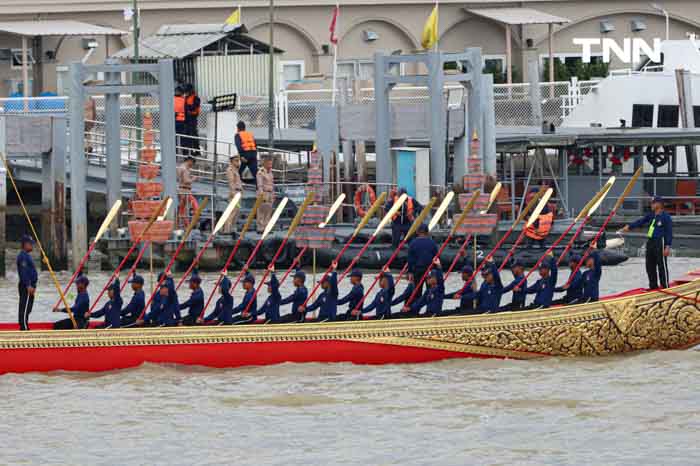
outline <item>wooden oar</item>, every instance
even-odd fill
[[[319,288],[321,284],[331,272],[333,269],[333,264],[337,263],[362,230],[375,215],[379,209],[383,206],[387,196],[387,192],[382,192],[365,214],[349,239],[341,250],[336,256],[324,273],[319,281],[314,286],[301,307],[305,307]]]
[[[445,282],[447,280],[456,266],[459,260],[464,254],[464,252],[470,243],[472,237],[471,233],[466,236],[464,241],[455,257],[449,267],[444,277]],[[499,194],[502,187],[502,185],[499,181],[490,194],[489,202],[487,208],[479,213],[483,214],[481,215],[488,213]]]
[[[72,312],[51,265],[50,261],[40,241],[40,239],[32,222],[19,190],[15,182],[14,177],[4,154],[0,152],[6,171],[7,175],[10,179],[11,183],[16,194],[24,215],[30,227],[33,236],[42,256],[42,260],[45,264],[52,278],[52,280],[59,294],[61,301],[64,305],[68,315],[73,325],[74,329],[77,328],[77,324]]]
[[[228,268],[233,260],[241,244],[244,237],[252,225],[257,213],[257,211],[264,198],[263,193],[257,196],[256,201],[248,216],[231,253],[230,253],[224,266],[221,270],[216,283],[210,294],[202,311],[200,314],[200,319],[203,318],[206,310],[210,304],[215,294],[228,270]]]
[[[133,252],[159,217],[159,213],[165,209],[171,202],[170,198],[166,197],[161,202],[161,203],[151,216],[148,222],[137,238],[134,240],[132,245],[118,266],[113,272],[91,307],[88,313],[91,313],[97,305],[99,301],[106,291],[110,286],[115,278],[117,278],[121,270],[126,263]]]
[[[150,244],[150,241],[146,241],[141,248],[137,257],[132,266],[125,277],[124,281],[121,285],[120,291],[123,292],[127,285],[131,276],[135,273],[138,266]],[[166,204],[164,212],[157,219],[157,221],[163,221],[165,218],[170,207],[172,203],[172,199],[168,199],[168,201]]]
[[[351,312],[352,315],[359,315],[359,310],[369,294],[380,279],[385,270],[389,270],[391,265],[402,249],[423,223],[436,201],[434,196],[423,209],[403,239],[385,264],[380,272],[376,274],[372,283],[364,295]]]
[[[408,307],[412,303],[421,287],[435,265],[436,259],[440,258],[444,250],[456,234],[473,208],[481,193],[479,189],[473,192],[472,196],[465,206],[460,216],[448,235],[448,236],[442,244],[437,254],[416,285],[414,290],[404,304]],[[452,263],[451,268],[453,268],[457,258],[459,258],[459,254]]]
[[[597,195],[588,203],[577,217],[576,222],[583,218],[583,220],[578,228],[569,241],[558,259],[557,264],[561,263],[573,246],[575,240],[579,237],[588,221],[604,200],[615,181],[615,177],[612,176]]]
[[[527,230],[538,218],[540,214],[547,204],[553,193],[553,191],[550,187],[545,193],[536,207],[530,216],[528,222],[524,225],[520,234],[512,247],[507,254],[499,268],[499,272],[503,270],[524,238]]]
[[[408,198],[407,194],[402,194],[382,220],[378,226],[362,248],[354,257],[349,265],[341,275],[338,280],[338,285],[348,275],[362,256],[377,237],[378,235],[383,229],[392,219],[396,215]]]
[[[172,268],[179,254],[187,242],[190,235],[195,226],[198,224],[201,215],[208,202],[208,198],[204,198],[203,202],[199,206],[194,215],[190,223],[185,231],[181,240],[176,250],[172,256],[161,277],[149,298],[149,299],[139,315],[137,322],[142,320],[144,315],[160,288],[162,284],[166,279],[168,274]]]
[[[481,269],[490,261],[493,256],[499,249],[512,233],[517,225],[521,223],[535,206],[539,204],[541,197],[545,194],[546,190],[540,189],[525,206],[511,226],[494,247],[484,258],[479,265],[473,272],[469,279],[465,283],[456,296],[460,296],[472,282],[478,274]]]
[[[331,207],[327,216],[325,220],[318,225],[318,229],[324,229],[331,220],[341,206],[346,196],[342,192]],[[280,286],[282,285],[290,274],[293,269],[298,265],[302,258],[309,248],[306,244],[293,260],[290,266],[286,271],[282,278],[279,282]]]
[[[67,294],[74,281],[83,269],[85,264],[96,246],[103,235],[107,230],[114,219],[118,215],[122,202],[121,200],[117,200],[108,213],[101,225],[94,239],[91,243],[86,253],[82,258],[77,268],[64,288],[63,293]],[[53,308],[56,309],[61,304],[60,298],[55,304]]]
[[[283,240],[277,250],[272,260],[264,272],[263,275],[254,291],[253,297],[242,313],[242,317],[248,317],[250,308],[255,301],[258,294],[265,282],[276,262],[287,243],[297,228],[301,220],[306,209],[313,201],[315,195],[313,192],[309,192],[306,197],[304,202],[298,210]]]
[[[597,246],[597,242],[607,226],[635,185],[643,170],[643,166],[640,166],[628,183],[625,189],[617,201],[614,207],[597,233],[594,240],[591,242],[586,251],[582,256],[576,267],[572,272],[566,284],[568,286],[575,274],[580,268],[592,251],[593,244]]]
[[[224,226],[236,207],[237,207],[241,197],[241,193],[237,193],[231,201],[230,201],[219,220],[204,244],[179,281],[176,286],[176,291],[179,289],[192,271],[199,263],[202,256],[214,239],[216,235]]]
[[[257,243],[243,267],[239,273],[236,281],[231,287],[231,292],[233,292],[249,268],[255,258],[265,239],[274,227],[285,208],[289,198],[284,197],[276,209]]]
[[[590,213],[592,208],[598,206],[602,201],[610,188],[613,184],[606,184],[584,207],[580,213],[564,232],[560,236],[540,257],[536,263],[517,285],[516,287],[520,287],[539,267],[546,257],[552,253],[559,243],[563,240],[582,217],[587,217]],[[610,179],[614,182],[614,176]]]

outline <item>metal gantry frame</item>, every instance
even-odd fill
[[[70,67],[71,84],[70,115],[70,153],[71,209],[72,257],[73,267],[77,268],[79,260],[87,251],[87,206],[86,183],[87,161],[84,148],[85,100],[91,95],[105,95],[105,116],[107,205],[113,205],[121,196],[121,147],[120,124],[120,94],[143,94],[158,95],[160,110],[160,132],[161,176],[164,181],[164,194],[173,200],[173,205],[168,214],[173,220],[177,209],[176,154],[174,107],[174,81],[173,60],[167,59],[154,64],[121,64],[115,61],[107,61],[101,65],[87,65],[80,63],[73,63]],[[149,73],[158,76],[158,85],[141,85],[127,84],[122,81],[122,75],[135,73]],[[104,84],[84,85],[86,76],[104,72]]]

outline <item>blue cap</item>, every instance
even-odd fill
[[[350,275],[351,277],[355,277],[362,278],[363,276],[363,274],[361,270],[357,269],[353,269]]]
[[[418,232],[421,233],[428,233],[429,231],[428,225],[427,225],[424,223],[422,223],[418,228]]]
[[[161,272],[158,274],[157,281],[160,282],[162,280],[164,280],[165,274],[165,272]]]
[[[569,255],[569,261],[570,263],[574,262],[577,263],[581,260],[581,256],[577,254],[573,254],[573,253]]]
[[[654,196],[652,200],[653,203],[664,203],[664,199],[660,196]]]
[[[115,278],[115,279],[110,286],[110,289],[117,292],[120,291],[120,282],[118,278]]]
[[[474,269],[473,268],[470,264],[465,264],[462,268],[461,272],[464,273],[473,274]]]
[[[297,278],[303,280],[301,281],[305,281],[306,277],[305,273],[301,270],[296,270],[294,274],[294,278]]]
[[[535,187],[531,187],[529,192],[531,193],[535,193],[539,192],[539,188]]]
[[[134,275],[130,281],[129,279],[129,283],[134,283],[138,284],[143,285],[145,282],[143,277],[139,275]]]
[[[431,278],[432,277],[439,278],[441,273],[440,270],[436,269],[432,269],[430,273]]]
[[[33,239],[30,235],[26,234],[25,234],[21,236],[20,242],[22,245],[26,243],[29,243],[34,244],[34,240]]]
[[[524,265],[521,260],[515,259],[517,260],[513,260],[511,264],[511,269],[515,267],[524,267]]]
[[[223,278],[221,281],[220,286],[222,290],[226,290],[228,291],[231,287],[232,285],[230,279],[227,277],[223,277]]]
[[[200,284],[201,282],[202,281],[200,276],[196,274],[192,274],[189,280],[189,283],[195,283]]]
[[[88,277],[84,275],[80,275],[75,281],[75,283],[76,285],[81,284],[87,286],[89,283]]]
[[[549,261],[544,261],[539,265],[539,269],[545,269],[549,270],[551,267]]]
[[[250,273],[246,273],[246,274],[243,280],[244,284],[246,282],[253,284],[255,283],[255,279],[253,275]]]
[[[402,194],[406,194],[407,192],[406,188],[402,187],[400,187],[398,192],[399,192],[400,196]]]

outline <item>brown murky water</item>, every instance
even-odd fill
[[[99,374],[56,373],[0,376],[3,405],[0,433],[0,464],[114,465],[195,464],[297,465],[308,464],[416,464],[425,465],[508,464],[700,464],[700,349],[681,352],[656,352],[613,358],[527,361],[465,360],[420,365],[368,366],[307,364],[225,370],[147,365],[136,369]],[[645,284],[642,259],[634,259],[621,266],[605,269],[602,292],[618,291]],[[0,282],[0,321],[16,320],[15,277]],[[42,274],[39,301],[32,318],[35,322],[55,319],[47,310],[57,296],[49,290],[48,278]],[[700,260],[673,258],[670,265],[674,275],[700,266]],[[108,274],[91,274],[93,295]],[[448,285],[448,292],[458,284],[456,279]]]

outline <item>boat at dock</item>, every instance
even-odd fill
[[[589,304],[555,307],[549,309],[467,316],[370,321],[268,325],[212,326],[137,328],[113,330],[95,329],[59,331],[49,330],[51,324],[33,324],[33,331],[19,333],[15,324],[0,324],[0,373],[42,372],[62,370],[75,371],[108,371],[134,367],[147,363],[191,365],[219,368],[313,362],[371,364],[419,363],[458,358],[495,358],[534,359],[548,357],[585,357],[621,355],[650,350],[682,350],[700,344],[700,269],[675,281],[669,289],[652,291],[633,289]]]

